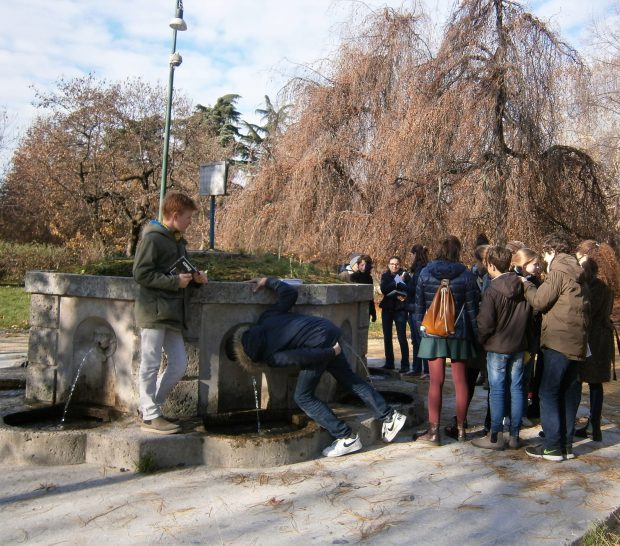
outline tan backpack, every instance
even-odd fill
[[[420,329],[428,335],[440,337],[448,337],[455,334],[456,314],[456,306],[453,294],[448,279],[442,279],[441,283],[434,296],[432,301],[425,314]]]

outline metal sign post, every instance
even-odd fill
[[[209,246],[210,250],[214,250],[215,234],[215,210],[216,206],[215,195],[226,195],[226,188],[228,172],[228,163],[225,161],[215,161],[200,166],[199,191],[199,195],[207,195],[211,197],[210,204],[210,225]]]

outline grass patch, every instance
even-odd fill
[[[150,451],[147,452],[141,455],[138,460],[134,462],[135,466],[136,472],[143,474],[151,474],[157,471],[158,469],[154,454]]]
[[[30,294],[26,292],[22,286],[16,286],[0,285],[0,329],[24,329],[28,328],[29,320]]]
[[[618,546],[620,543],[620,530],[619,525],[620,521],[618,516],[614,515],[612,520],[608,522],[602,521],[592,523],[584,536],[578,542],[579,546]]]
[[[190,253],[190,260],[201,270],[207,270],[209,280],[238,282],[261,276],[271,276],[285,278],[301,278],[307,283],[323,284],[328,283],[339,283],[343,282],[336,273],[322,269],[313,264],[305,263],[286,257],[279,258],[275,255],[268,254],[256,255],[214,253],[203,252],[199,253]],[[96,275],[110,276],[131,277],[132,273],[133,260],[125,258],[114,258],[87,264],[83,266],[77,266],[64,270],[67,272]]]

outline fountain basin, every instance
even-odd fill
[[[55,431],[89,429],[94,428],[103,423],[108,423],[121,415],[110,407],[79,404],[71,405],[68,409],[63,423],[61,423],[65,409],[64,403],[51,406],[32,409],[9,414],[3,417],[4,423],[10,426],[42,431]]]

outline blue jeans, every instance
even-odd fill
[[[503,431],[503,420],[508,400],[510,400],[510,436],[518,436],[524,409],[523,380],[523,352],[512,354],[506,354],[487,352],[487,366],[489,386],[491,421],[491,433],[497,433]]]
[[[552,349],[543,348],[544,364],[539,394],[541,423],[545,434],[543,448],[550,450],[559,450],[563,448],[572,448],[575,420],[581,396],[581,385],[578,379],[578,361],[570,360],[563,354]]]
[[[417,355],[421,339],[420,331],[415,326],[414,314],[410,312],[408,315],[408,321],[412,337],[412,364],[411,371],[416,374],[424,373],[425,374],[429,374],[428,360],[417,357]]]
[[[395,324],[399,344],[401,353],[401,369],[409,370],[409,352],[408,343],[406,335],[407,317],[407,312],[405,309],[396,311],[382,310],[382,327],[384,340],[385,360],[386,367],[394,367],[394,357],[392,335],[392,325]]]
[[[320,365],[302,369],[299,374],[293,399],[306,414],[329,432],[334,438],[346,438],[352,436],[352,430],[345,422],[337,418],[331,409],[321,400],[315,397],[314,393],[322,375],[326,371],[330,373],[342,387],[355,394],[371,409],[377,418],[384,420],[392,415],[393,410],[386,402],[380,393],[359,376],[352,371],[343,353],[340,353],[337,357]]]

